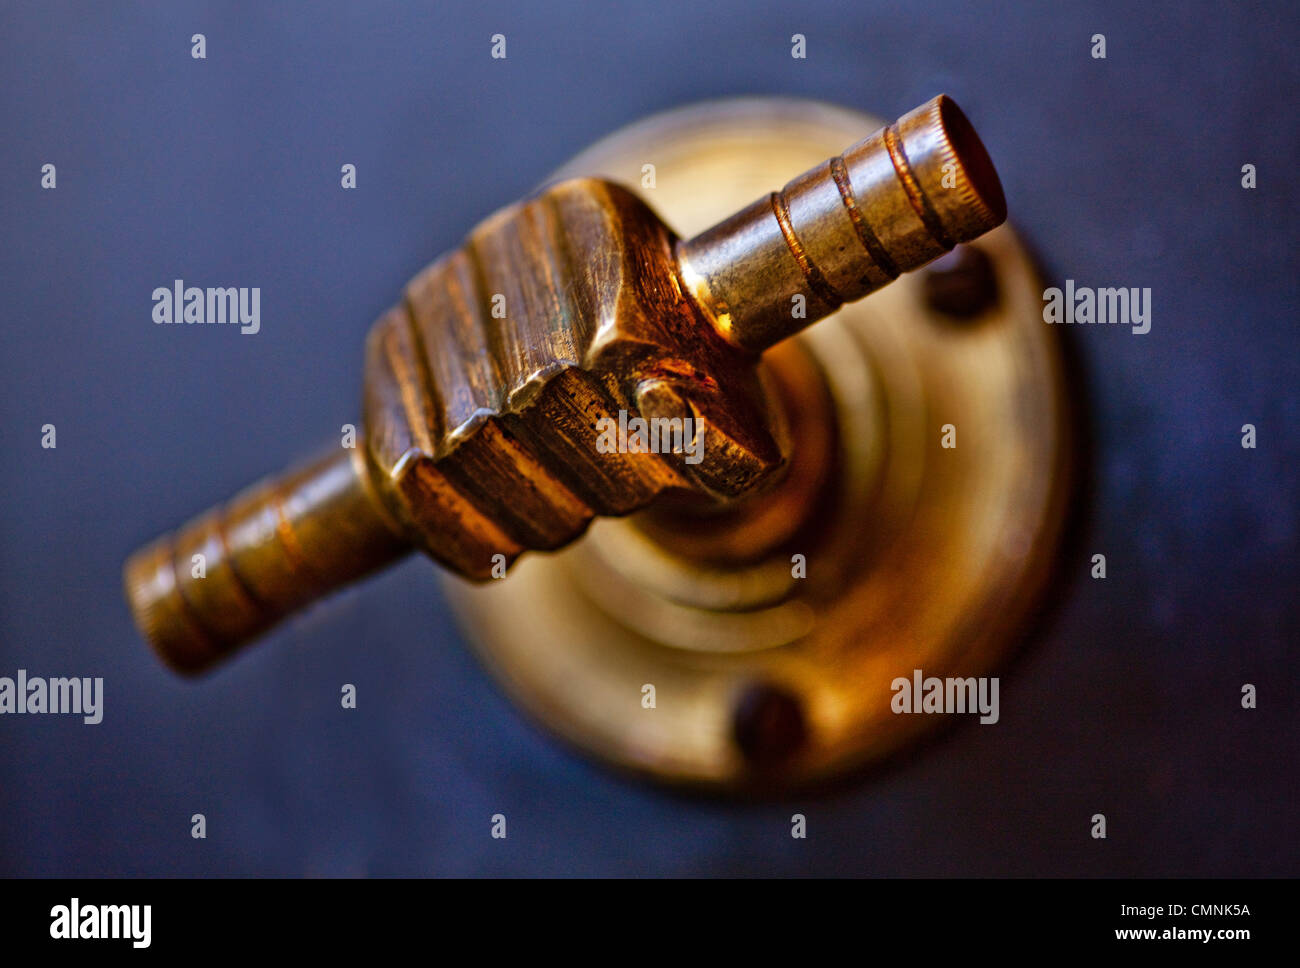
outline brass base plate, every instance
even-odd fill
[[[479,586],[448,577],[446,590],[469,638],[513,697],[555,733],[616,766],[668,783],[721,790],[786,788],[827,779],[889,756],[948,717],[892,712],[895,678],[989,675],[1013,644],[1046,581],[1064,518],[1070,453],[1064,373],[1055,331],[1041,322],[1041,283],[1013,231],[1004,225],[976,243],[991,258],[999,293],[996,304],[974,320],[955,320],[928,308],[916,273],[816,325],[764,362],[817,374],[830,408],[804,430],[826,429],[835,456],[809,519],[780,548],[746,561],[706,564],[690,553],[694,534],[657,542],[634,520],[598,520],[585,538],[560,553],[527,555],[504,580]],[[684,237],[694,234],[880,127],[873,117],[813,102],[765,98],[713,102],[652,117],[616,133],[574,159],[556,176],[599,175],[632,187]],[[807,577],[793,577],[793,554],[804,555]],[[955,428],[955,447],[943,447],[947,424]]]

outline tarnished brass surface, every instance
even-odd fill
[[[721,790],[786,787],[822,780],[889,756],[948,717],[892,713],[890,683],[919,669],[930,677],[994,674],[1042,590],[1066,511],[1071,451],[1064,376],[1055,332],[1041,323],[1041,284],[1014,233],[1004,226],[979,240],[980,257],[959,259],[961,272],[992,272],[979,299],[953,292],[952,279],[909,276],[765,354],[764,377],[790,423],[791,463],[779,486],[721,509],[665,502],[631,519],[596,521],[585,538],[562,552],[523,559],[507,581],[476,586],[448,577],[447,590],[470,638],[512,695],[550,729],[615,766],[665,782]],[[706,228],[747,199],[803,169],[875,123],[860,114],[802,101],[754,99],[713,103],[651,118],[602,142],[567,165],[558,176],[594,175],[636,185],[644,164],[656,165],[656,187],[639,191],[681,233],[704,232],[685,245],[690,260],[724,233]],[[778,304],[735,300],[745,328],[767,343]],[[828,280],[847,286],[832,256],[818,255]],[[741,286],[752,267],[737,259],[726,286]],[[807,578],[792,578],[793,555],[806,556]],[[745,231],[759,208],[722,224]],[[942,447],[943,425],[955,427],[956,447]],[[654,686],[655,708],[643,704],[646,685]],[[761,253],[779,248],[769,239],[755,244]]]
[[[803,293],[811,304],[807,319],[821,319],[847,301],[854,301],[1001,223],[1007,214],[1001,188],[990,160],[964,115],[952,100],[940,96],[804,174],[677,247],[682,275],[725,338],[736,345],[760,353],[803,327],[791,314],[791,294]]]
[[[669,544],[713,562],[734,564],[770,552],[781,539],[806,541],[815,513],[841,482],[832,471],[839,452],[829,435],[837,420],[879,419],[839,413],[816,360],[799,347],[776,349],[763,369],[757,353],[889,281],[997,225],[1006,212],[996,176],[970,125],[951,101],[941,96],[771,193],[695,236],[683,240],[634,192],[610,180],[572,177],[483,221],[463,244],[411,280],[400,303],[374,325],[367,343],[361,455],[339,454],[252,490],[137,553],[125,565],[126,590],[139,626],[166,660],[187,672],[205,668],[308,601],[385,563],[413,545],[470,579],[487,580],[527,549],[556,549],[580,535],[596,515],[624,515],[658,502],[660,529],[691,514],[691,539]],[[700,462],[679,453],[605,453],[598,445],[600,420],[621,415],[696,421]],[[194,553],[208,561],[206,574],[190,571]],[[865,124],[845,133],[841,145],[872,130]],[[517,613],[518,630],[525,635],[533,616]]]
[[[410,545],[374,494],[362,450],[338,448],[274,479],[250,487],[223,506],[201,516],[174,536],[158,540],[135,554],[125,569],[126,592],[138,625],[162,658],[179,671],[196,672],[207,668],[287,615],[336,587],[384,567],[409,551]],[[194,556],[202,555],[202,568],[194,568]]]

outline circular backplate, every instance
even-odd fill
[[[817,460],[825,486],[808,491],[805,521],[774,548],[726,563],[700,559],[696,531],[684,518],[674,540],[672,518],[596,521],[587,536],[563,552],[525,556],[506,579],[478,586],[448,577],[447,592],[471,641],[514,698],[563,738],[619,767],[674,784],[729,790],[787,787],[823,780],[892,754],[945,716],[896,713],[891,704],[898,678],[987,676],[1011,645],[1044,585],[1064,517],[1070,454],[1064,374],[1055,332],[1041,321],[1041,283],[1012,230],[1004,225],[977,242],[995,272],[996,298],[976,317],[955,317],[930,307],[918,272],[835,314],[764,358],[779,384],[806,388],[792,397],[795,460]],[[880,123],[865,115],[812,102],[766,98],[713,102],[659,115],[620,131],[572,160],[557,176],[596,175],[633,187],[682,237],[696,233],[871,133]]]

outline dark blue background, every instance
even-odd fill
[[[0,300],[3,316],[0,674],[105,676],[105,722],[93,728],[72,717],[0,717],[0,872],[527,873],[734,872],[896,874],[1296,874],[1298,862],[1296,689],[1300,382],[1296,328],[1297,44],[1293,4],[993,4],[826,2],[564,3],[531,10],[502,3],[6,3],[0,16]],[[1060,607],[1004,681],[998,728],[959,727],[897,766],[828,797],[754,806],[688,800],[612,777],[547,740],[504,700],[453,631],[428,561],[416,559],[318,608],[199,685],[172,678],[140,643],[119,593],[119,564],[135,545],[331,438],[357,414],[363,334],[411,274],[587,144],[645,113],[715,96],[762,93],[806,95],[893,117],[945,90],[971,114],[1000,168],[1014,218],[1058,279],[1153,288],[1152,332],[1100,327],[1069,332],[1085,369],[1096,456],[1082,536],[1055,595]],[[173,281],[262,287],[262,333],[153,325],[150,291]],[[339,710],[340,683],[358,684],[359,709]],[[1088,556],[1108,555],[1108,581],[1087,578]],[[789,838],[792,810],[808,814],[809,839]],[[1241,683],[1259,686],[1259,710],[1239,709]],[[508,841],[487,836],[494,812],[509,816]],[[1109,840],[1087,836],[1094,812],[1108,815]],[[339,189],[342,163],[358,165],[358,190]],[[508,35],[508,60],[488,58],[494,32]],[[190,839],[189,816],[207,815],[208,839]],[[1088,56],[1092,33],[1107,34],[1108,59]],[[1238,185],[1245,162],[1259,166],[1258,190]],[[43,423],[57,424],[58,450],[40,449]],[[1242,450],[1239,427],[1257,425],[1259,449]],[[808,36],[807,60],[788,55],[793,32]],[[57,190],[38,187],[45,162],[58,165]],[[194,32],[207,34],[207,60],[189,57]]]

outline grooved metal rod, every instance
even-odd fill
[[[159,654],[172,668],[189,673],[203,670],[313,600],[394,561],[412,548],[397,532],[368,482],[361,443],[355,449],[339,447],[282,475],[256,483],[223,506],[209,510],[171,534],[160,537],[131,556],[124,567],[124,585],[136,623]]]
[[[691,239],[679,242],[676,254],[684,282],[702,310],[723,337],[742,349],[758,353],[893,280],[999,225],[1006,217],[1005,201],[997,174],[976,132],[953,100],[942,94],[833,158],[805,172],[787,185]]]

